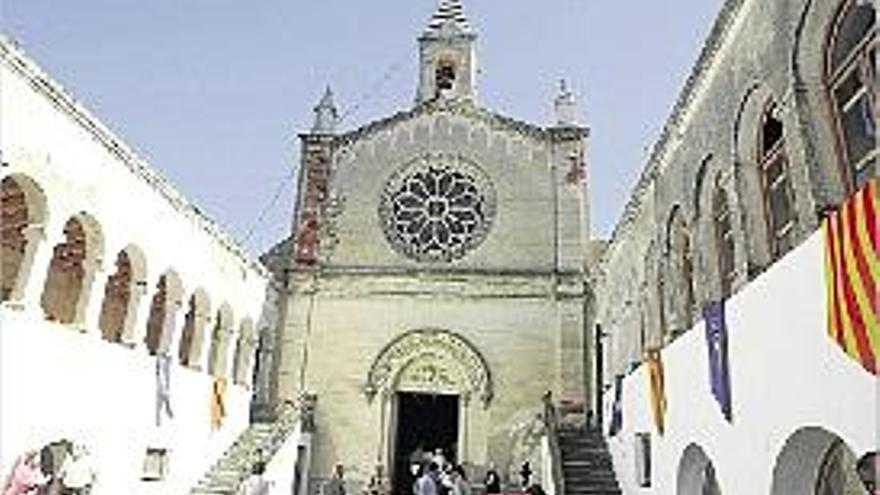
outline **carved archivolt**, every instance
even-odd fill
[[[378,392],[391,392],[401,389],[460,393],[464,398],[477,397],[487,406],[494,395],[490,371],[484,358],[470,342],[452,332],[434,329],[423,329],[408,332],[395,339],[381,351],[371,366],[365,387],[365,394],[370,401]]]

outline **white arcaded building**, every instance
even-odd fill
[[[0,301],[0,470],[5,476],[23,453],[53,446],[42,453],[64,450],[64,440],[73,444],[76,452],[88,451],[87,463],[94,469],[94,495],[186,493],[248,424],[252,367],[258,329],[269,325],[261,319],[269,280],[264,267],[246,257],[238,246],[154,169],[144,161],[7,38],[0,38],[0,148],[2,152],[2,275]],[[221,381],[225,383],[224,414],[212,418],[212,402]],[[169,365],[157,376],[158,356],[168,356]]]

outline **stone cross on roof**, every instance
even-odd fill
[[[473,34],[467,18],[464,13],[464,8],[461,0],[441,0],[438,8],[430,20],[427,28],[425,32],[425,36],[441,36],[447,34]]]

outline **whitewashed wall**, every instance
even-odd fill
[[[0,389],[2,393],[2,413],[0,417],[0,465],[6,474],[18,455],[29,449],[36,449],[52,441],[67,439],[86,446],[93,455],[98,474],[95,495],[185,493],[247,425],[250,391],[244,387],[230,385],[226,400],[228,416],[220,429],[213,430],[210,423],[210,401],[213,381],[207,374],[176,365],[172,367],[170,385],[173,420],[163,416],[161,428],[155,426],[156,394],[155,359],[131,349],[103,341],[97,335],[81,333],[59,324],[34,320],[21,312],[0,309],[2,336],[0,343]],[[140,482],[147,447],[170,449],[169,477],[164,482]]]
[[[0,307],[0,473],[5,476],[18,454],[62,438],[83,444],[94,454],[99,473],[96,495],[185,493],[248,424],[250,390],[231,383],[241,321],[260,322],[269,278],[264,268],[244,255],[238,246],[156,171],[149,166],[9,40],[0,36],[0,145],[4,164],[0,176],[16,174],[34,181],[46,198],[46,219],[35,227],[39,232],[36,253],[22,293]],[[82,212],[94,218],[100,229],[103,247],[97,257],[95,279],[87,289],[88,298],[82,319],[68,326],[46,322],[39,302],[53,247],[64,239],[64,222]],[[171,330],[168,351],[176,359],[170,377],[174,419],[155,427],[155,361],[143,345],[151,299],[160,276],[170,268],[182,279],[181,303],[167,327]],[[107,278],[113,273],[116,254],[130,245],[135,245],[145,258],[146,272],[135,288],[134,322],[122,345],[102,341],[98,323]],[[221,430],[211,431],[209,409],[212,379],[206,371],[214,316],[222,303],[228,305],[233,315],[225,369],[219,372],[228,379],[227,418]],[[187,302],[197,288],[205,291],[210,299],[202,351],[192,369],[179,366],[176,358]],[[140,482],[146,447],[170,449],[170,478],[160,483]],[[248,369],[239,376],[251,377]]]
[[[690,443],[698,444],[713,462],[722,494],[771,494],[774,465],[788,438],[804,427],[819,427],[843,440],[858,455],[877,448],[880,382],[845,355],[827,335],[822,233],[818,232],[730,300],[727,307],[734,423],[726,423],[711,393],[704,327],[701,323],[663,350],[668,407],[665,435],[658,436],[651,416],[647,372],[644,365],[625,378],[623,431],[609,441],[618,478],[625,494],[677,495],[676,479],[682,454]],[[653,452],[653,483],[651,489],[638,488],[635,475],[635,433],[650,432]],[[612,394],[607,394],[605,418],[610,421]]]

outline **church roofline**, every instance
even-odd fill
[[[241,261],[245,265],[254,270],[261,276],[268,277],[270,272],[260,262],[249,257],[242,247],[214,221],[205,215],[200,208],[189,200],[161,173],[140,156],[75,98],[73,94],[54,79],[34,60],[29,57],[17,41],[4,33],[0,33],[0,58],[14,71],[22,75],[34,89],[45,96],[60,110],[66,114],[104,146],[110,154],[116,157],[137,177],[167,200],[171,207],[180,213],[194,220],[201,229]]]
[[[616,224],[609,240],[609,246],[614,244],[627,233],[637,217],[650,187],[661,171],[663,160],[673,140],[684,124],[684,116],[697,95],[697,91],[713,64],[716,63],[718,54],[727,40],[727,36],[746,0],[726,0],[722,7],[702,48],[700,54],[685,83],[661,132],[659,139],[655,142],[646,165],[643,169],[620,218]],[[608,248],[598,264],[598,272],[592,278],[596,281],[602,278],[613,249]]]
[[[388,117],[372,121],[348,132],[340,134],[337,138],[337,143],[341,145],[349,145],[393,127],[394,125],[426,115],[437,113],[445,113],[473,118],[487,124],[493,129],[510,131],[539,140],[556,141],[562,141],[580,139],[589,136],[589,128],[577,126],[551,127],[544,127],[509,117],[485,108],[477,106],[469,102],[432,100],[418,105],[410,110],[401,111]],[[310,135],[304,133],[303,137]]]

